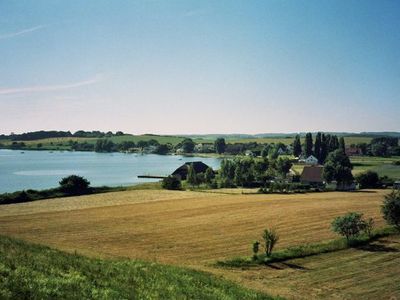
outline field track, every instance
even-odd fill
[[[380,206],[384,195],[388,191],[370,191],[347,193],[336,192],[288,195],[258,195],[226,194],[191,192],[147,191],[131,191],[40,201],[22,204],[0,206],[0,233],[70,251],[97,256],[138,258],[172,264],[198,266],[204,266],[219,259],[224,259],[240,255],[250,255],[250,243],[256,239],[260,239],[261,231],[268,226],[275,226],[281,237],[278,248],[309,242],[315,242],[336,237],[330,230],[330,223],[335,216],[351,211],[357,211],[374,218],[377,226],[385,224],[380,215]]]

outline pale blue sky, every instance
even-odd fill
[[[322,131],[400,131],[400,1],[324,1],[164,1],[158,0],[136,1],[39,1],[13,1],[1,0],[0,5],[0,133],[40,130],[121,130],[132,133],[240,133]]]

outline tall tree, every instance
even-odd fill
[[[305,137],[305,154],[307,157],[313,154],[313,142],[312,135],[311,133],[307,133]]]
[[[319,161],[322,165],[324,163],[328,154],[328,146],[327,139],[325,135],[326,134],[322,134],[321,140],[320,153]]]
[[[336,180],[338,185],[339,186],[345,183],[349,183],[353,181],[353,177],[351,171],[353,167],[347,155],[339,149],[334,151],[329,154],[324,165],[324,169],[323,174],[324,178],[327,182],[331,182]]]
[[[328,149],[329,149],[328,152],[331,152],[337,150],[339,148],[339,144],[338,137],[336,135],[332,135],[330,139],[330,141]]]
[[[214,145],[216,153],[221,154],[225,152],[226,145],[225,140],[224,138],[217,138],[214,143]]]
[[[344,137],[340,137],[339,142],[339,149],[343,151],[344,153],[345,151],[345,142]]]
[[[297,157],[300,156],[302,151],[301,146],[300,136],[298,135],[296,135],[293,143],[293,155]]]
[[[192,139],[188,138],[187,138],[182,141],[182,148],[184,153],[192,153],[194,149],[195,145],[195,144]]]
[[[318,132],[316,136],[314,147],[314,154],[316,158],[320,161],[321,153],[321,141],[322,143],[321,138],[322,140],[321,132]]]
[[[188,166],[188,171],[187,180],[188,184],[190,184],[192,186],[197,185],[197,175],[194,169],[193,163]]]

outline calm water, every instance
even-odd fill
[[[61,178],[72,174],[84,176],[90,181],[92,186],[97,186],[106,185],[111,186],[130,185],[144,182],[155,181],[150,179],[140,179],[136,177],[139,175],[168,175],[185,162],[196,161],[200,160],[207,164],[213,168],[218,168],[220,164],[220,160],[216,158],[203,158],[176,156],[147,155],[116,153],[74,152],[25,151],[22,153],[18,150],[0,150],[0,193],[9,192],[25,189],[43,189],[56,187]]]

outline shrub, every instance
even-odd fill
[[[373,218],[370,218],[364,222],[364,231],[368,236],[370,238],[372,237],[372,233],[374,228],[374,222]]]
[[[90,183],[88,180],[83,177],[75,175],[71,175],[69,176],[64,178],[59,182],[60,186],[60,190],[68,194],[70,194],[77,195],[86,193],[89,191],[89,187]]]
[[[347,214],[346,215],[337,217],[333,220],[332,225],[332,230],[337,233],[341,235],[346,237],[347,241],[349,241],[349,239],[358,235],[365,229],[365,222],[362,218],[363,214],[355,212],[351,212]]]
[[[368,188],[376,188],[381,186],[379,178],[377,173],[373,171],[368,171],[364,173],[362,173],[357,175],[355,179],[359,184],[361,189]]]
[[[386,195],[381,210],[382,208],[383,217],[387,222],[388,224],[393,225],[400,231],[400,191],[393,191],[388,195]]]
[[[253,254],[253,260],[257,260],[258,258],[259,247],[260,243],[259,241],[255,241],[255,243],[254,241],[252,246]]]
[[[265,229],[263,235],[264,244],[265,252],[266,256],[269,257],[271,256],[273,249],[276,243],[278,242],[279,238],[278,234],[276,233],[275,229],[271,228],[273,229]]]
[[[164,178],[162,182],[162,188],[170,190],[179,190],[182,188],[181,181],[180,179],[174,176],[169,176],[165,178]]]

